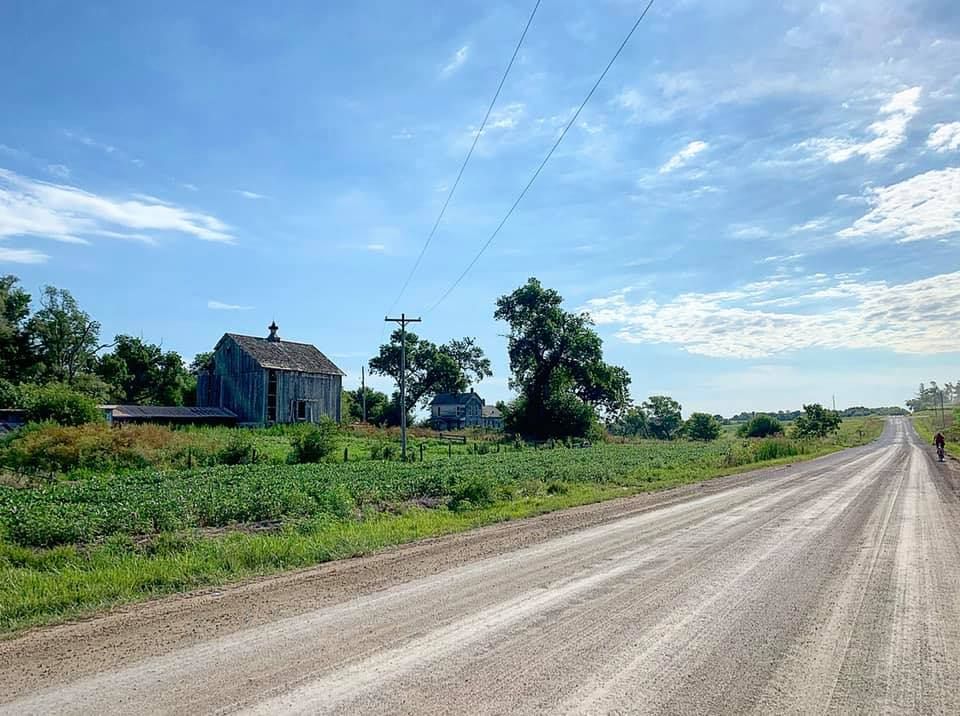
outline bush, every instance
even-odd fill
[[[62,383],[50,383],[42,386],[28,384],[20,387],[20,399],[22,406],[26,411],[28,420],[32,422],[53,421],[59,424],[75,426],[87,423],[102,422],[105,418],[93,399]]]
[[[783,424],[773,416],[765,415],[756,415],[747,422],[740,426],[737,432],[740,437],[755,438],[762,438],[784,433]]]
[[[449,504],[451,510],[462,511],[478,507],[490,506],[494,502],[495,486],[491,478],[480,476],[474,476],[457,482],[451,489],[451,498]]]
[[[842,420],[836,411],[826,409],[821,404],[803,405],[804,414],[798,417],[794,424],[795,433],[798,438],[823,438],[832,433],[838,431]]]
[[[337,425],[333,420],[324,417],[319,424],[307,427],[294,437],[292,458],[295,463],[312,463],[319,462],[334,452],[336,445]]]
[[[240,428],[230,438],[226,445],[218,454],[218,460],[221,464],[230,465],[252,464],[257,462],[257,453],[251,436]]]
[[[685,424],[684,431],[688,438],[693,440],[706,441],[716,440],[720,436],[722,429],[721,425],[714,416],[704,413],[693,413]]]
[[[0,378],[0,409],[11,408],[17,407],[19,400],[19,392],[14,384],[7,380]]]

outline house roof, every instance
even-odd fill
[[[438,393],[430,403],[432,405],[464,405],[472,399],[482,400],[477,394],[473,392],[467,393]]]
[[[112,418],[147,419],[190,419],[215,418],[236,419],[236,415],[227,409],[210,407],[162,406],[112,405],[101,405],[101,409],[112,412]]]
[[[311,373],[317,373],[343,376],[347,375],[313,345],[283,340],[269,340],[264,338],[228,333],[224,337],[229,337],[264,368]]]
[[[482,407],[482,412],[481,414],[483,418],[502,418],[502,412],[494,406],[490,405]]]

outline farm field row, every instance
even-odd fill
[[[882,419],[845,420],[840,434],[826,441],[803,443],[781,439],[749,442],[727,439],[709,443],[647,441],[623,444],[603,444],[588,448],[513,449],[412,463],[375,461],[305,465],[250,465],[167,471],[149,470],[52,483],[28,488],[0,487],[0,630],[5,632],[89,613],[112,605],[366,553],[400,543],[649,490],[662,489],[733,472],[814,457],[875,438],[882,430]]]

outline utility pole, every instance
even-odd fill
[[[362,422],[367,423],[366,399],[365,384],[365,366],[362,366],[361,371],[361,386],[362,408]]]
[[[406,461],[406,414],[405,391],[405,375],[406,371],[405,362],[405,347],[406,325],[409,323],[417,323],[421,322],[422,318],[407,318],[403,312],[400,318],[395,318],[385,317],[385,322],[394,322],[399,324],[401,328],[401,355],[400,378],[400,399],[401,421],[401,447],[402,459]]]
[[[832,401],[833,411],[836,412],[836,406],[835,393],[832,397]]]

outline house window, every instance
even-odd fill
[[[303,400],[297,400],[296,403],[296,419],[302,421],[307,420],[307,401]]]

